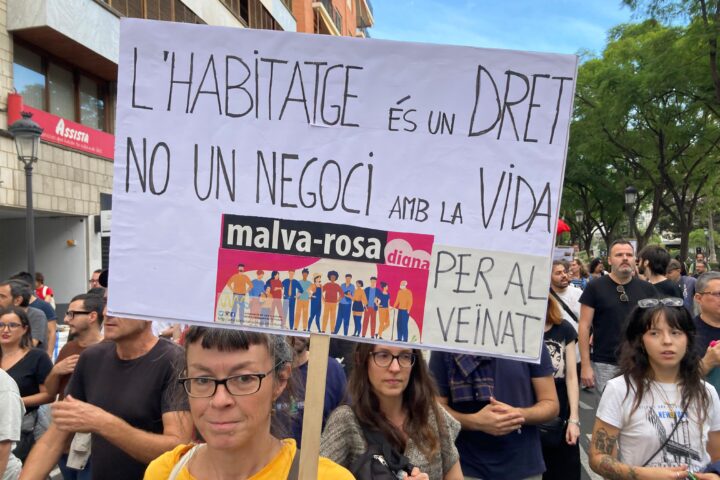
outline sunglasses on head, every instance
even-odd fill
[[[684,307],[684,302],[682,298],[672,297],[667,297],[665,298],[650,298],[642,299],[638,301],[638,307],[643,308],[650,308],[655,307],[661,305],[671,307]]]

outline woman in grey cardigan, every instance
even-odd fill
[[[348,381],[348,391],[352,406],[341,406],[332,413],[328,420],[321,439],[320,455],[348,468],[368,449],[360,422],[368,429],[379,433],[396,451],[404,454],[415,467],[408,480],[463,480],[457,449],[454,444],[461,425],[436,404],[436,388],[420,351],[407,348],[365,344],[357,344],[355,351],[355,365]]]

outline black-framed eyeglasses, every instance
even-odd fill
[[[0,323],[0,331],[1,331],[7,328],[7,329],[11,330],[11,331],[23,326],[22,324],[14,322],[10,322],[8,323]]]
[[[415,353],[405,352],[401,353],[398,355],[394,355],[387,351],[370,352],[370,353],[376,365],[382,368],[388,368],[392,363],[397,358],[398,364],[401,368],[408,368],[414,365],[416,358]]]
[[[616,291],[620,294],[619,298],[621,302],[628,302],[629,298],[626,293],[623,285],[619,285],[616,287]]]
[[[181,377],[177,380],[184,386],[185,390],[190,397],[197,398],[208,398],[214,396],[218,385],[224,385],[229,394],[236,396],[252,395],[260,390],[263,379],[271,374],[277,368],[278,364],[266,373],[260,373],[244,374],[227,377],[222,379],[218,379],[211,377]]]
[[[651,308],[660,305],[671,307],[684,307],[684,302],[682,298],[672,297],[667,297],[665,298],[650,298],[642,299],[638,301],[638,307],[643,308]]]
[[[717,298],[720,298],[720,291],[715,291],[713,292],[707,291],[705,292],[697,292],[698,294],[703,295],[709,295],[713,296]]]
[[[92,313],[88,311],[76,311],[68,310],[67,312],[66,310],[65,317],[67,318],[72,319],[77,315],[88,314]]]

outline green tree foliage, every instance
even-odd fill
[[[712,88],[702,96],[716,115],[720,115],[717,108],[720,103],[720,73],[718,69],[718,39],[720,35],[720,0],[623,0],[621,2],[637,12],[667,23],[675,23],[679,21],[687,21],[689,25],[686,34],[694,39],[700,47],[702,52],[707,58],[706,71],[712,82]]]
[[[646,230],[632,232],[641,247],[646,244],[662,215],[667,215],[681,236],[681,254],[687,255],[689,233],[692,227],[696,209],[708,186],[717,180],[719,133],[717,116],[707,105],[706,92],[712,89],[698,37],[688,35],[685,27],[664,27],[652,19],[639,24],[620,25],[611,31],[608,44],[601,57],[587,60],[579,69],[564,200],[568,205],[583,203],[605,241],[616,235],[623,218],[623,189],[631,184],[639,190],[639,201],[635,212],[650,212]]]

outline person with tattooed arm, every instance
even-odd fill
[[[714,388],[702,379],[699,350],[695,348],[696,327],[681,298],[667,297],[642,299],[630,315],[621,348],[619,363],[620,375],[608,382],[598,407],[589,456],[591,468],[604,478],[614,480],[670,480],[677,479],[720,480],[720,400]]]

